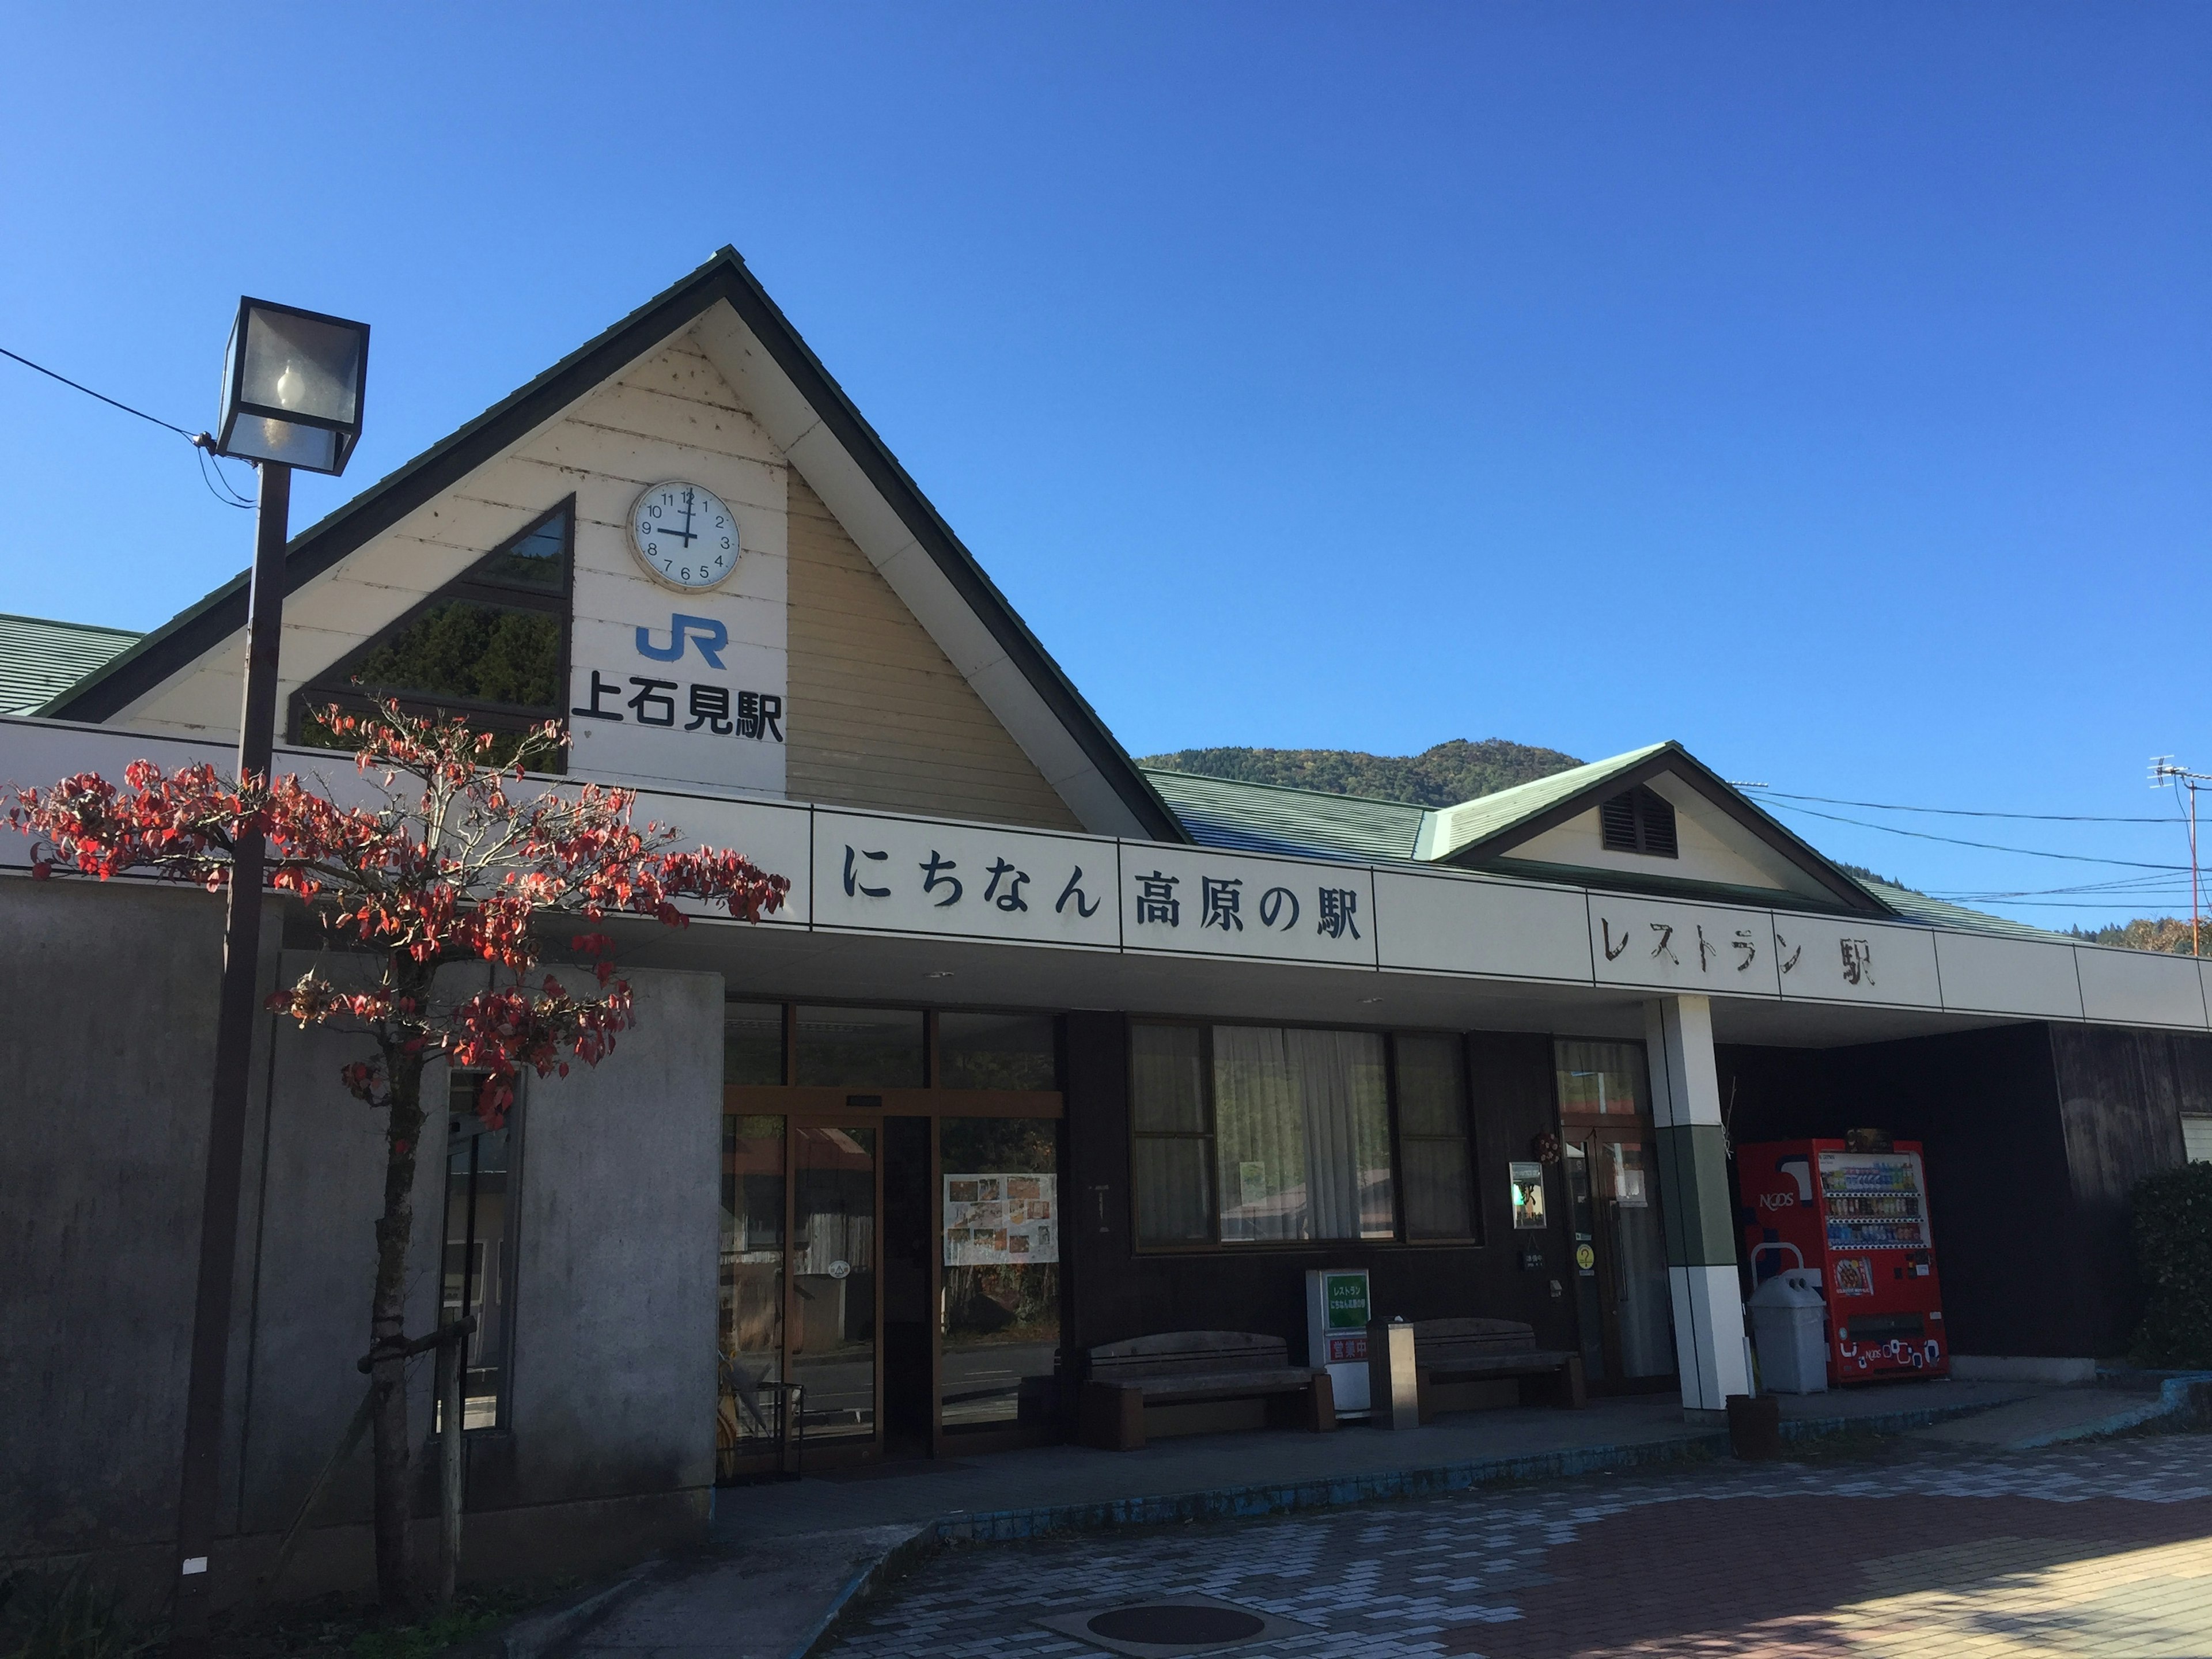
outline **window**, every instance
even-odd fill
[[[1474,1237],[1473,1171],[1469,1146],[1461,1040],[1454,1035],[1401,1034],[1395,1038],[1399,1132],[1405,1182],[1406,1230],[1408,1239]]]
[[[331,702],[359,711],[387,696],[416,714],[459,714],[477,729],[512,733],[566,714],[574,499],[543,515],[295,694],[292,715],[293,741],[319,746],[344,746],[344,739],[324,728],[314,716]]]
[[[1672,858],[1679,856],[1674,805],[1649,787],[1639,786],[1605,799],[1600,808],[1603,847],[1607,850]]]
[[[2192,1162],[2212,1162],[2212,1116],[2185,1116],[2181,1119],[2186,1160]]]
[[[1645,1053],[1642,1043],[1561,1040],[1555,1046],[1559,1105],[1563,1116],[1595,1116],[1633,1119],[1650,1111]]]
[[[938,1085],[945,1088],[1050,1091],[1058,1088],[1058,1021],[1049,1015],[948,1012],[938,1016]]]
[[[1170,1245],[1212,1243],[1216,1239],[1210,1201],[1212,1147],[1205,1082],[1206,1032],[1200,1027],[1138,1024],[1133,1027],[1132,1081],[1134,1187],[1137,1197],[1137,1237],[1141,1245]]]
[[[1382,1037],[1372,1033],[1225,1026],[1214,1030],[1213,1085],[1220,1238],[1224,1243],[1389,1237],[1395,1232]]]
[[[507,1396],[507,1310],[511,1304],[511,1216],[508,1203],[514,1112],[501,1129],[489,1129],[475,1109],[483,1079],[480,1073],[453,1073],[449,1085],[447,1175],[441,1324],[473,1316],[478,1322],[465,1349],[462,1422],[465,1431],[500,1427],[505,1419]]]
[[[926,1086],[925,1049],[926,1017],[922,1011],[801,1006],[796,1012],[794,1084],[857,1089],[918,1088]]]
[[[1132,1026],[1132,1142],[1137,1241],[1140,1248],[1395,1238],[1401,1235],[1400,1170],[1407,1173],[1401,1216],[1407,1238],[1465,1238],[1474,1236],[1472,1171],[1458,1038],[1409,1034],[1397,1038],[1400,1157],[1393,1158],[1389,1038],[1374,1032],[1235,1025],[1197,1026],[1138,1023]]]
[[[725,1006],[725,1085],[777,1086],[784,1084],[784,1010],[781,1004],[730,1002]]]

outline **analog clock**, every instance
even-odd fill
[[[656,580],[685,591],[700,591],[717,586],[736,570],[740,550],[736,517],[716,495],[702,487],[685,482],[666,482],[651,485],[637,497],[630,514],[629,534],[635,555]]]

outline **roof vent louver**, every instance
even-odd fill
[[[1649,787],[1639,786],[1604,799],[1599,805],[1602,844],[1607,850],[1670,858],[1680,856],[1674,805]]]

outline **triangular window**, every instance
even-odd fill
[[[395,698],[410,714],[459,715],[478,730],[516,733],[550,720],[565,720],[570,647],[574,507],[573,496],[536,520],[294,694],[291,714],[292,742],[314,746],[343,746],[313,715],[332,703],[349,710],[368,710],[380,698]]]

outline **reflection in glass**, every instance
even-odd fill
[[[1607,1146],[1607,1210],[1622,1372],[1629,1377],[1665,1376],[1675,1370],[1671,1299],[1660,1212],[1652,1198],[1652,1150],[1644,1145],[1613,1142]]]
[[[1059,1088],[1057,1055],[1058,1021],[1049,1015],[946,1012],[939,1015],[939,1085],[945,1088],[1049,1091]]]
[[[820,1127],[801,1124],[793,1130],[793,1230],[791,1260],[794,1299],[793,1327],[787,1334],[793,1358],[791,1377],[804,1389],[802,1409],[807,1439],[873,1435],[875,1428],[876,1271],[876,1129]]]
[[[478,1074],[456,1073],[449,1084],[448,1141],[441,1324],[475,1316],[478,1328],[467,1341],[464,1360],[462,1423],[465,1429],[494,1428],[500,1423],[504,1395],[507,1200],[510,1130],[487,1128],[475,1110],[476,1095],[483,1080]]]
[[[939,1126],[943,1194],[941,1425],[949,1431],[1044,1422],[1048,1416],[1060,1340],[1060,1198],[1057,1178],[1058,1121],[1046,1119],[945,1119]]]
[[[1564,1040],[1556,1043],[1556,1062],[1560,1110],[1565,1116],[1595,1115],[1631,1117],[1649,1113],[1649,1101],[1645,1054],[1642,1043]]]
[[[1462,1077],[1461,1039],[1452,1035],[1403,1034],[1395,1038],[1398,1111],[1405,1194],[1407,1234],[1409,1238],[1466,1238],[1474,1235],[1473,1181]]]
[[[1131,1045],[1134,1191],[1138,1242],[1144,1245],[1209,1243],[1215,1238],[1204,1071],[1204,1031],[1196,1026],[1135,1024]]]
[[[924,1050],[925,1018],[920,1010],[802,1007],[797,1011],[793,1082],[799,1085],[854,1089],[920,1088],[926,1084]]]
[[[775,1086],[783,1084],[783,1012],[781,1004],[732,1002],[726,1004],[724,1082],[731,1085]]]
[[[720,1280],[720,1385],[717,1413],[717,1446],[726,1477],[732,1456],[772,1449],[784,1435],[781,1384],[783,1347],[784,1119],[779,1116],[726,1115],[722,1121],[721,1230]]]
[[[1607,1376],[1604,1356],[1604,1308],[1597,1273],[1594,1195],[1591,1189],[1590,1162],[1584,1144],[1569,1139],[1562,1145],[1575,1247],[1573,1273],[1578,1329],[1587,1380],[1595,1383]]]

